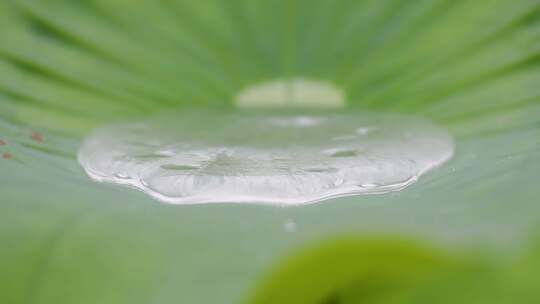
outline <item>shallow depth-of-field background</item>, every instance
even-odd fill
[[[539,303],[538,286],[540,275],[540,250],[535,249],[540,221],[540,1],[536,0],[336,0],[155,0],[0,0],[0,303],[290,303]],[[302,77],[330,82],[346,91],[348,108],[411,113],[427,117],[449,130],[457,141],[455,158],[404,191],[385,195],[348,197],[303,207],[285,208],[244,204],[173,206],[161,204],[138,192],[129,189],[90,182],[76,162],[77,146],[94,127],[121,120],[143,118],[168,109],[196,106],[233,108],[236,94],[252,84],[291,77]],[[297,231],[290,232],[286,225],[293,220]]]

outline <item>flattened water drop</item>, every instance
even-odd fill
[[[148,120],[108,126],[97,130],[86,139],[79,151],[79,162],[91,178],[98,181],[132,186],[163,202],[181,204],[227,202],[262,203],[281,205],[294,205],[310,203],[341,196],[384,193],[400,190],[413,183],[424,173],[450,159],[454,150],[453,140],[447,132],[424,119],[400,115],[363,112],[312,112],[294,113],[272,112],[217,112],[193,110],[174,113]]]

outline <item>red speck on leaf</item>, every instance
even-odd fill
[[[8,160],[13,158],[13,155],[9,153],[3,153],[2,156],[3,159]]]
[[[44,140],[44,138],[42,134],[37,132],[33,132],[30,137],[32,137],[30,138],[37,142],[43,142]]]
[[[0,146],[3,146],[7,145],[7,142],[3,140],[0,139]]]

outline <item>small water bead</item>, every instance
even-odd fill
[[[317,112],[303,113],[265,112],[217,112],[194,110],[173,113],[150,120],[109,126],[97,130],[86,139],[79,151],[78,159],[83,168],[93,180],[132,186],[163,202],[181,204],[225,202],[295,205],[315,202],[334,197],[363,194],[376,194],[399,190],[415,182],[419,176],[449,159],[453,154],[453,141],[446,131],[425,120],[401,115],[359,112]]]
[[[290,233],[298,232],[297,231],[297,224],[294,220],[290,219],[288,219],[284,222],[283,227],[284,231]]]

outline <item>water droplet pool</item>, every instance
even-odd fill
[[[450,159],[454,151],[454,141],[446,131],[421,118],[400,115],[364,112],[310,112],[298,113],[189,110],[138,122],[112,125],[96,130],[83,142],[78,155],[78,160],[89,176],[97,181],[132,186],[163,202],[178,204],[226,202],[261,203],[281,205],[296,205],[316,202],[335,197],[364,194],[377,194],[400,190],[413,183],[424,173]]]

